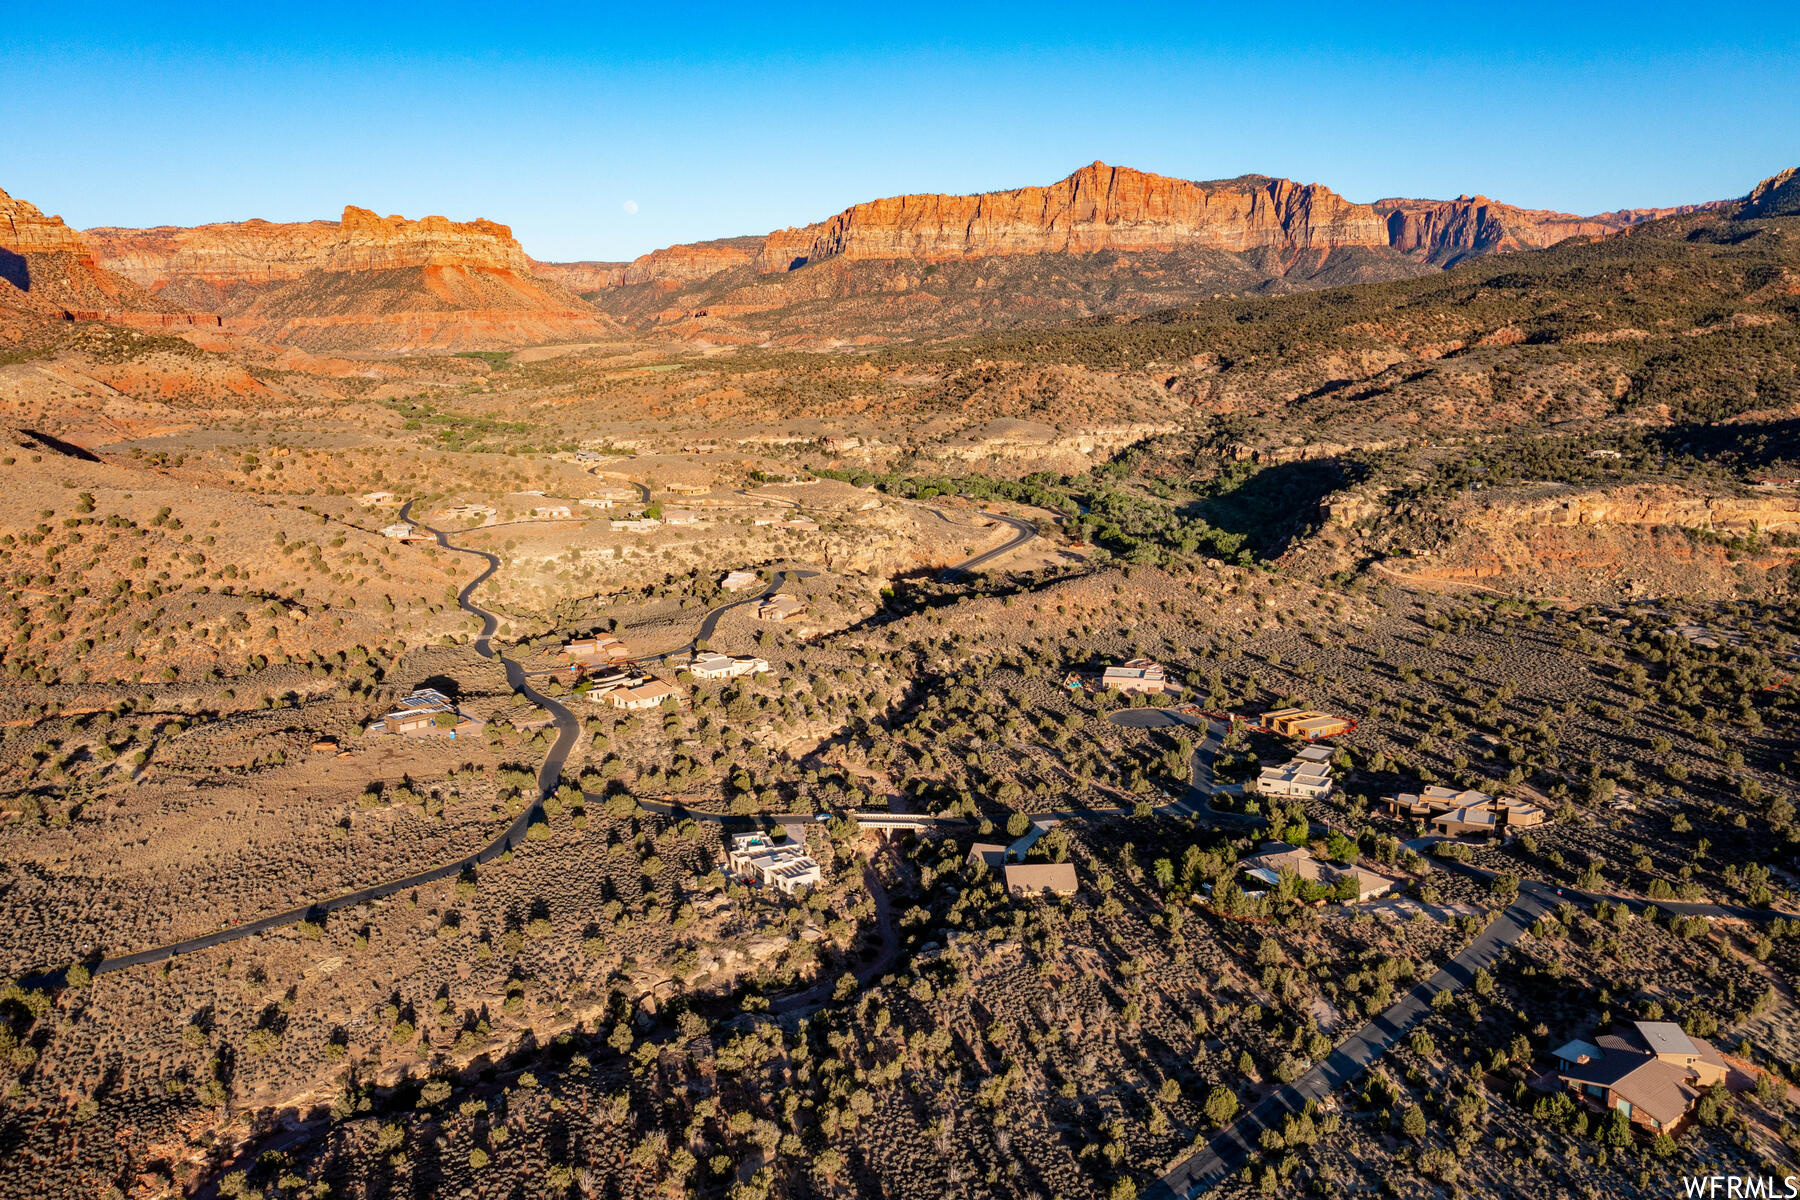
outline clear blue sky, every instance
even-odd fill
[[[849,4],[769,10],[753,5],[318,5],[307,8],[136,3],[10,5],[0,42],[0,186],[79,226],[335,217],[346,203],[410,215],[486,216],[509,224],[540,259],[627,258],[664,244],[805,224],[860,200],[909,191],[967,192],[1050,182],[1095,159],[1196,179],[1259,172],[1324,183],[1354,200],[1480,192],[1516,204],[1586,212],[1729,197],[1800,158],[1800,5],[1745,3],[1723,11],[1692,5],[1245,5]]]

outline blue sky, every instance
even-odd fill
[[[511,224],[529,252],[548,260],[627,258],[664,244],[805,224],[860,200],[909,191],[968,192],[1049,182],[1094,159],[1197,179],[1258,172],[1324,183],[1354,200],[1480,192],[1516,204],[1586,212],[1729,197],[1800,158],[1800,6],[1742,4],[1719,16],[1690,5],[1170,5],[1136,4],[729,6],[270,6],[145,5],[12,5],[0,53],[0,186],[79,226],[185,224],[216,220],[334,218],[346,203],[413,216],[487,217]]]

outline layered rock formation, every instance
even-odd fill
[[[19,255],[65,253],[92,258],[90,247],[78,233],[70,228],[57,216],[47,216],[29,202],[17,199],[0,189],[0,247]]]
[[[103,266],[152,290],[162,290],[176,283],[211,285],[225,290],[240,284],[263,284],[296,279],[310,271],[359,271],[411,267],[462,267],[530,273],[534,265],[506,226],[489,221],[453,222],[439,216],[410,220],[397,216],[381,217],[366,209],[349,206],[338,222],[273,223],[261,220],[182,227],[139,229],[99,228],[86,231]]]
[[[589,262],[567,263],[532,263],[535,272],[579,293],[654,282],[687,282],[705,279],[724,271],[754,264],[767,239],[746,237],[671,246],[643,255],[629,263]]]
[[[760,271],[786,271],[824,258],[929,260],[1006,255],[1114,251],[1169,251],[1192,245],[1236,252],[1269,247],[1292,251],[1327,251],[1348,246],[1386,246],[1385,225],[1368,205],[1352,204],[1323,186],[1255,176],[1216,182],[1191,182],[1094,162],[1053,185],[968,196],[908,195],[856,205],[817,225],[770,235],[756,263]]]
[[[1572,236],[1600,236],[1685,209],[1632,209],[1591,216],[1515,208],[1478,195],[1449,201],[1393,199],[1355,204],[1324,186],[1256,175],[1203,183],[1094,162],[1053,185],[971,195],[909,194],[858,204],[824,221],[750,238],[668,247],[621,266],[614,264],[545,265],[549,271],[568,271],[585,292],[644,284],[683,285],[750,265],[760,274],[784,274],[821,261],[884,261],[928,263],[1035,255],[1092,254],[1105,251],[1136,254],[1207,250],[1251,256],[1250,263],[1265,278],[1283,278],[1296,263],[1315,275],[1336,254],[1397,255],[1439,269],[1471,256],[1546,246]]]
[[[1800,215],[1800,169],[1789,168],[1759,183],[1745,199],[1738,215],[1745,220]]]
[[[46,216],[37,207],[0,190],[0,302],[11,308],[48,317],[79,320],[113,319],[151,324],[180,320],[167,304],[161,303],[131,282],[103,269],[89,243],[58,216]]]
[[[559,284],[542,278],[507,226],[484,220],[457,222],[438,216],[412,220],[348,206],[337,224],[321,221],[276,224],[260,220],[182,228],[88,230],[101,264],[167,298],[195,307],[219,308],[233,326],[272,340],[318,350],[464,349],[615,335],[616,327]]]

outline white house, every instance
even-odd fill
[[[745,675],[765,673],[771,669],[767,660],[754,657],[735,657],[716,652],[703,652],[695,657],[689,668],[697,678],[711,680],[733,678]]]
[[[819,863],[808,854],[800,844],[791,842],[777,843],[764,833],[734,834],[727,856],[728,873],[741,880],[778,888],[788,895],[792,895],[801,888],[817,886],[822,881],[822,870]]]
[[[1322,798],[1330,794],[1334,786],[1329,767],[1331,751],[1323,746],[1309,746],[1299,752],[1283,766],[1261,768],[1256,784],[1256,791],[1263,795],[1281,797]]]

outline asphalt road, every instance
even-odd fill
[[[473,603],[471,596],[500,568],[500,559],[490,552],[455,546],[445,532],[412,519],[413,500],[399,510],[399,518],[431,533],[442,548],[483,558],[487,567],[458,592],[458,605],[484,622],[473,648],[484,658],[500,660],[511,688],[551,713],[557,736],[538,774],[538,798],[488,844],[467,857],[406,876],[154,948],[104,958],[85,964],[93,976],[146,965],[327,915],[450,878],[506,854],[521,841],[541,809],[541,801],[557,784],[581,726],[578,719],[566,706],[532,688],[523,667],[494,650],[491,640],[499,625],[497,616]],[[731,609],[763,599],[795,581],[817,576],[817,571],[791,568],[777,573],[764,592],[715,608],[704,617],[695,641],[712,637],[722,616]],[[1032,523],[996,514],[987,514],[1019,531],[1008,543],[959,564],[954,570],[969,571],[1030,541],[1038,532]],[[60,986],[67,966],[37,973],[23,980],[29,986]],[[645,805],[653,811],[669,807]],[[686,814],[710,820],[705,814]]]
[[[1176,726],[1203,730],[1201,740],[1197,743],[1190,762],[1190,783],[1181,801],[1159,807],[1159,811],[1176,816],[1194,816],[1216,825],[1261,826],[1263,818],[1239,812],[1214,810],[1211,801],[1213,796],[1219,794],[1241,795],[1242,789],[1239,785],[1218,785],[1214,777],[1213,760],[1222,748],[1220,723],[1165,708],[1124,709],[1109,715],[1110,722],[1126,727],[1149,729]]]
[[[632,661],[639,663],[661,662],[673,656],[695,652],[699,642],[713,637],[720,620],[726,612],[744,605],[761,602],[796,581],[816,577],[818,572],[805,569],[785,569],[775,573],[769,585],[762,592],[719,606],[708,612],[702,620],[694,639],[685,645],[659,654],[642,656]]]
[[[1219,1185],[1253,1158],[1264,1130],[1279,1130],[1286,1117],[1354,1081],[1429,1013],[1431,999],[1441,992],[1453,992],[1470,983],[1477,969],[1491,967],[1540,917],[1567,901],[1592,905],[1602,900],[1625,904],[1637,911],[1653,906],[1662,913],[1764,921],[1788,915],[1776,910],[1687,902],[1656,902],[1584,892],[1525,879],[1513,904],[1493,919],[1463,952],[1354,1034],[1305,1075],[1269,1095],[1212,1139],[1205,1149],[1183,1161],[1140,1193],[1140,1200],[1192,1200]],[[1222,790],[1213,779],[1212,758],[1220,748],[1219,723],[1164,709],[1126,709],[1108,718],[1127,727],[1206,726],[1206,735],[1194,752],[1189,793],[1179,805],[1164,806],[1163,811],[1180,814],[1187,810],[1215,824],[1260,823],[1260,818],[1211,810],[1210,797]],[[1445,859],[1444,867],[1487,883],[1496,873]]]
[[[1038,536],[1038,528],[1033,522],[998,513],[984,511],[984,515],[1015,530],[1015,536],[1003,544],[946,569],[946,574],[969,574],[1029,543]]]
[[[1252,1159],[1264,1129],[1280,1130],[1284,1118],[1352,1082],[1427,1015],[1434,995],[1466,986],[1480,967],[1491,967],[1508,947],[1517,942],[1538,918],[1555,907],[1560,898],[1546,884],[1522,883],[1518,899],[1495,919],[1461,954],[1339,1045],[1330,1055],[1293,1083],[1279,1088],[1215,1137],[1203,1151],[1187,1159],[1140,1193],[1140,1200],[1190,1200],[1222,1182]]]
[[[97,975],[158,962],[333,913],[453,877],[507,853],[521,841],[540,808],[542,797],[555,787],[580,728],[578,720],[564,705],[531,689],[519,664],[499,655],[490,642],[499,622],[496,616],[473,603],[470,597],[501,565],[495,555],[452,545],[442,531],[419,525],[433,533],[442,547],[484,558],[487,568],[461,590],[457,599],[461,608],[483,619],[483,627],[473,646],[481,656],[502,662],[510,686],[550,712],[558,735],[538,773],[538,800],[527,806],[492,842],[467,857],[406,876],[159,947],[106,958],[86,964],[91,974]],[[67,968],[58,968],[25,980],[28,986],[60,985]],[[400,509],[401,520],[410,520],[411,501]]]

